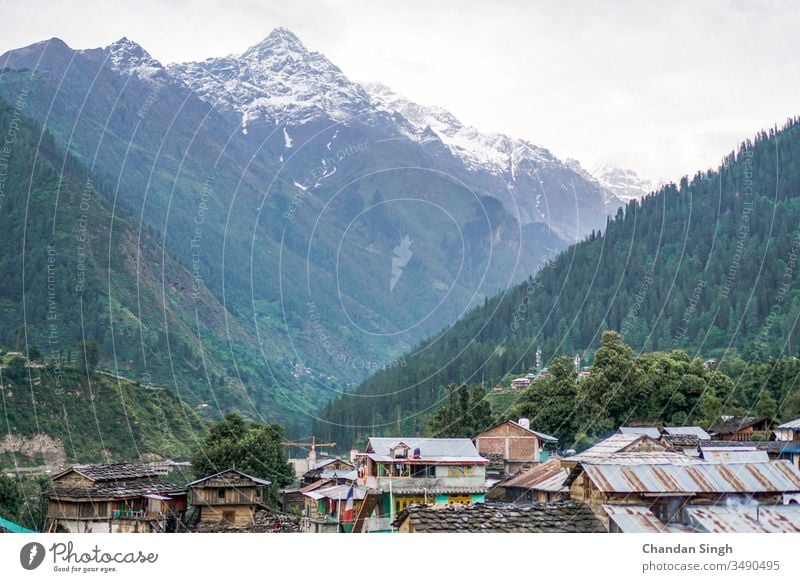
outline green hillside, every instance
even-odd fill
[[[735,355],[755,362],[794,354],[800,346],[800,331],[795,324],[800,313],[800,283],[797,260],[800,249],[800,124],[795,119],[780,129],[762,133],[729,155],[717,171],[700,172],[675,184],[668,184],[642,201],[632,202],[609,222],[605,231],[569,248],[525,283],[506,290],[406,355],[406,366],[377,373],[355,391],[327,405],[314,431],[342,443],[371,432],[421,430],[430,411],[442,401],[445,386],[451,383],[494,383],[534,369],[536,348],[541,348],[543,366],[558,354],[582,354],[584,363],[590,363],[604,329],[619,330],[637,352],[681,350],[707,358],[728,358]]]
[[[208,423],[200,418],[191,407],[180,401],[168,388],[151,388],[101,372],[89,376],[73,367],[64,367],[54,364],[28,366],[22,357],[6,357],[7,364],[0,370],[2,378],[2,421],[0,425],[0,466],[7,468],[14,466],[34,466],[49,463],[129,461],[138,459],[151,460],[158,458],[187,459],[201,446]]]

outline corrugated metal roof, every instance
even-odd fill
[[[728,507],[716,506],[690,506],[685,509],[689,523],[697,530],[710,533],[800,533],[800,506],[794,505],[761,505],[759,506]]]
[[[794,420],[786,422],[777,427],[779,429],[791,430],[800,431],[800,418]]]
[[[664,433],[668,435],[682,435],[695,436],[701,440],[710,439],[710,435],[705,430],[698,426],[683,426],[681,427],[664,427]]]
[[[336,500],[345,500],[351,487],[350,485],[343,484],[307,492],[304,495],[313,499],[326,498]],[[364,499],[367,490],[363,487],[353,487],[353,498],[357,500]]]
[[[601,459],[622,451],[645,439],[651,440],[655,447],[659,446],[658,442],[645,435],[639,434],[623,434],[617,433],[601,441],[577,455],[565,458],[565,461],[569,463],[577,463]],[[661,446],[661,448],[666,449],[666,447]]]
[[[372,452],[378,455],[389,456],[390,450],[402,442],[410,448],[409,457],[415,449],[419,448],[422,456],[427,459],[434,459],[438,457],[451,458],[473,459],[477,461],[486,461],[480,455],[471,440],[467,438],[455,438],[451,439],[429,438],[387,437],[373,437],[369,439],[367,452]]]
[[[661,521],[645,506],[629,505],[602,505],[610,520],[614,522],[623,533],[669,533],[667,529]]]
[[[600,464],[583,463],[582,467],[587,476],[601,492],[614,493],[677,494],[712,493],[761,493],[800,492],[800,471],[786,460],[764,463],[742,463],[731,465],[704,463],[686,465],[682,464],[623,465],[610,463]]]
[[[323,471],[319,474],[321,479],[344,479],[353,481],[358,478],[358,470],[332,470],[330,471]]]
[[[636,465],[671,464],[676,465],[690,465],[704,463],[701,459],[695,457],[691,457],[679,452],[666,451],[619,452],[590,462],[595,464]]]
[[[649,438],[658,439],[661,434],[657,427],[634,427],[624,426],[619,428],[619,432],[624,435],[645,435],[651,437]]]
[[[742,447],[741,449],[730,447],[724,448],[702,448],[701,453],[704,460],[711,463],[724,463],[761,462],[769,462],[769,457],[766,451],[758,450],[754,447]]]
[[[556,491],[561,491],[564,487],[564,482],[568,474],[568,470],[562,467],[560,460],[556,459],[552,459],[543,463],[537,464],[530,469],[512,477],[502,482],[501,486],[535,490]]]
[[[375,462],[388,463],[419,464],[419,465],[430,464],[459,464],[482,465],[489,464],[488,460],[482,457],[459,457],[439,456],[433,457],[423,454],[418,458],[405,458],[399,459],[386,455],[381,455],[373,453],[367,453],[365,456]]]

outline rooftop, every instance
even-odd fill
[[[556,459],[552,459],[543,463],[537,464],[530,469],[519,473],[503,481],[498,485],[501,487],[506,487],[541,490],[555,492],[565,489],[564,483],[568,475],[568,471],[562,467],[560,460]]]
[[[787,430],[800,431],[800,418],[792,420],[782,424],[777,427],[779,429]]]
[[[482,503],[471,505],[451,505],[443,507],[415,506],[404,509],[395,520],[394,525],[399,526],[408,519],[415,532],[429,533],[575,533],[606,532],[605,527],[586,505],[572,501],[520,505],[500,503]]]
[[[755,506],[728,507],[722,506],[698,506],[686,508],[687,520],[694,529],[702,532],[713,533],[800,533],[800,506],[794,505],[759,505]]]
[[[117,482],[100,482],[88,487],[61,485],[57,482],[45,493],[46,497],[58,499],[122,499],[150,495],[173,496],[179,496],[187,494],[184,488],[152,478],[129,480]]]
[[[733,434],[739,431],[769,420],[764,417],[732,417],[722,420],[709,428],[708,433],[713,434]]]
[[[391,456],[391,450],[402,444],[406,445],[409,449],[409,458],[404,460],[423,462],[473,462],[477,464],[486,464],[487,460],[480,456],[472,441],[467,438],[421,438],[399,437],[373,437],[368,440],[367,453],[372,460],[383,462],[392,462],[398,460]],[[412,460],[411,455],[415,449],[419,449],[420,457]]]
[[[271,481],[251,476],[236,469],[227,469],[205,477],[196,480],[188,484],[187,487],[197,486],[205,482],[224,475],[228,473],[234,473],[240,477],[249,480],[258,485],[262,485],[267,486],[271,484]],[[234,483],[233,485],[238,485],[238,483]]]
[[[666,447],[650,437],[642,434],[625,434],[617,433],[599,442],[580,453],[564,459],[565,463],[572,464],[593,461],[606,458],[611,455],[642,444],[649,444],[653,449],[666,451]]]
[[[582,470],[600,491],[608,493],[663,494],[693,495],[699,493],[723,494],[728,493],[775,493],[800,492],[800,471],[787,460],[753,463],[747,462],[731,465],[706,463],[686,464],[665,464],[631,465],[608,462],[604,463],[582,463]]]
[[[73,471],[95,482],[137,479],[152,477],[156,477],[159,473],[151,466],[147,464],[133,463],[117,463],[113,464],[76,465],[53,476],[53,481],[57,480]]]

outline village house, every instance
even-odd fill
[[[630,531],[614,516],[627,515],[623,521],[635,513],[639,522],[653,514],[662,525],[680,524],[685,521],[685,509],[696,506],[735,505],[746,506],[752,504],[781,505],[800,492],[800,472],[787,461],[743,462],[735,464],[711,463],[673,453],[623,453],[604,460],[583,462],[573,468],[566,481],[571,499],[587,503],[598,517],[605,519],[611,530]]]
[[[583,462],[588,462],[606,459],[612,455],[620,453],[631,453],[654,452],[662,453],[669,452],[669,448],[657,440],[645,434],[632,433],[626,434],[617,433],[598,442],[589,448],[578,454],[562,458],[563,467],[571,468]]]
[[[505,477],[516,473],[524,466],[546,460],[549,456],[549,451],[544,450],[547,445],[554,450],[558,441],[555,437],[530,429],[529,419],[522,418],[517,421],[509,420],[494,426],[482,432],[475,437],[474,441],[479,454],[490,461],[487,472],[491,476]]]
[[[563,467],[560,459],[550,459],[522,471],[496,484],[487,495],[489,499],[511,503],[552,502],[569,498],[569,490],[564,484],[568,475],[568,470]]]
[[[524,390],[529,387],[531,383],[531,379],[526,377],[519,377],[521,378],[516,378],[511,381],[512,389],[519,391]]]
[[[740,451],[751,450],[763,451],[768,456],[769,460],[787,460],[800,470],[800,441],[784,441],[780,440],[768,441],[742,441],[720,440],[701,440],[698,448],[701,453],[705,450],[727,448]]]
[[[708,433],[713,440],[743,441],[760,440],[765,441],[773,439],[773,434],[774,422],[768,418],[760,417],[736,417],[728,416],[722,418],[720,421],[708,429]]]
[[[800,418],[779,425],[774,431],[776,440],[783,441],[800,441]]]
[[[330,482],[320,487],[316,487],[304,493],[305,502],[303,516],[301,520],[301,531],[311,533],[350,533],[355,525],[356,517],[369,491],[363,487],[357,487],[352,484],[338,484]],[[348,512],[348,497],[352,498],[350,511]]]
[[[144,464],[123,463],[117,464],[73,466],[52,477],[52,486],[44,495],[48,503],[45,532],[93,533],[143,533],[176,531],[180,527],[187,508],[187,497],[185,489],[169,483],[162,482],[156,469]]]
[[[256,510],[264,506],[270,481],[254,477],[234,469],[229,469],[197,480],[188,484],[191,497],[191,504],[197,509],[199,522],[218,522],[223,521],[232,525],[253,525]]]
[[[317,462],[315,466],[302,475],[301,486],[308,485],[322,479],[338,479],[344,481],[354,481],[357,477],[357,473],[354,464],[340,457],[327,458]]]
[[[406,507],[416,504],[437,505],[480,503],[484,501],[487,459],[481,457],[470,438],[410,438],[401,437],[385,438],[373,437],[369,439],[365,452],[358,455],[362,463],[359,469],[359,485],[375,491],[378,495],[367,495],[360,512],[360,518],[369,522],[366,526],[369,531],[388,531],[395,516]],[[360,531],[363,525],[357,520],[353,531]]]
[[[603,533],[607,531],[604,525],[585,504],[572,501],[564,501],[555,503],[539,503],[523,505],[490,502],[474,505],[456,505],[441,507],[419,506],[410,506],[402,511],[393,524],[399,533],[454,533],[458,532],[479,533]]]

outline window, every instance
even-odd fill
[[[411,465],[411,477],[418,478],[435,477],[435,465]]]
[[[425,497],[400,497],[395,499],[395,513],[398,513],[407,507],[418,504],[425,504]]]
[[[218,492],[218,500],[223,501],[224,501],[226,496],[225,494],[225,490],[223,489],[219,489]]]
[[[232,524],[235,523],[236,519],[236,512],[234,511],[224,511],[223,514],[223,520],[227,522]]]
[[[465,466],[462,465],[458,466],[448,466],[448,477],[462,477],[473,476],[477,473],[474,465],[470,466]]]
[[[469,495],[449,495],[447,503],[448,505],[453,504],[471,504],[473,498]]]

